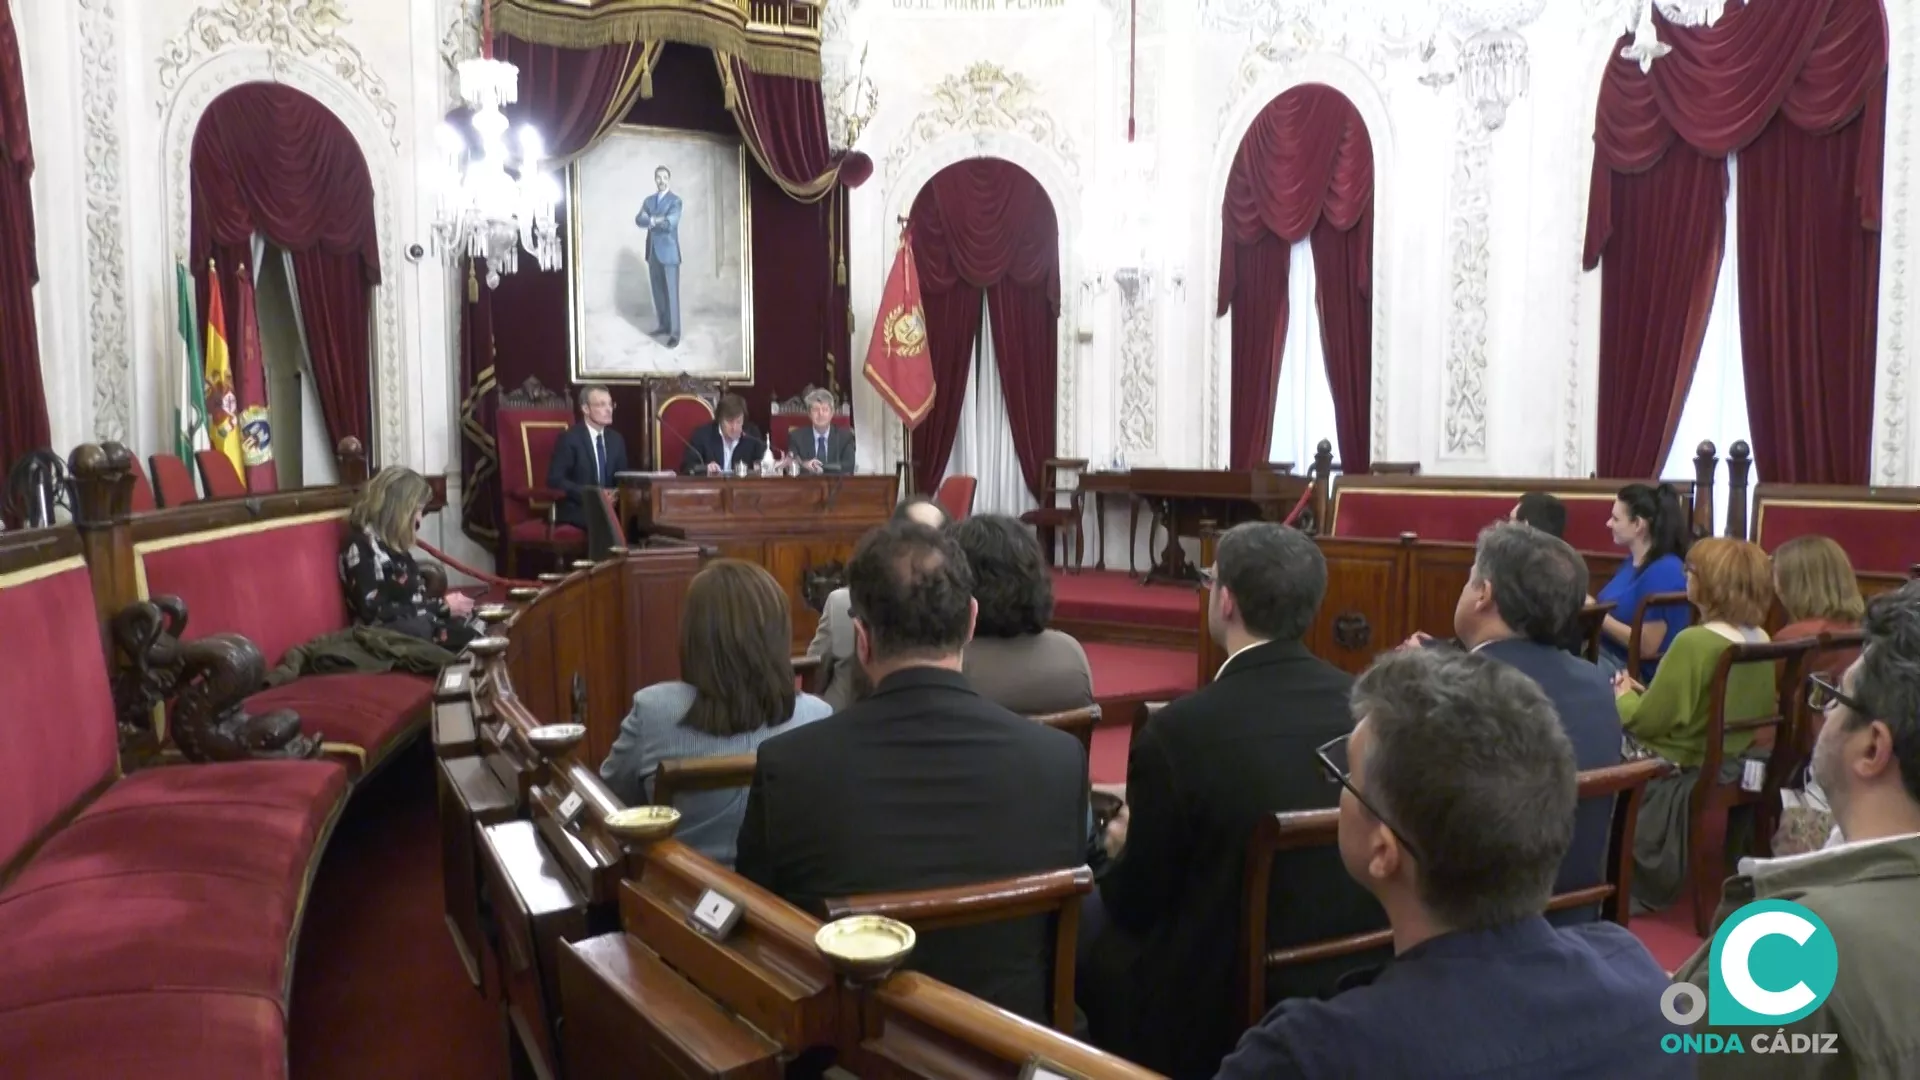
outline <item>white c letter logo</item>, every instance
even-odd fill
[[[1723,986],[1736,1002],[1755,1013],[1766,1016],[1784,1016],[1812,1005],[1816,996],[1803,980],[1784,991],[1771,991],[1759,986],[1752,976],[1749,967],[1751,951],[1760,939],[1774,935],[1784,936],[1803,946],[1818,929],[1806,919],[1785,910],[1768,910],[1747,918],[1730,931],[1723,945],[1720,963]]]

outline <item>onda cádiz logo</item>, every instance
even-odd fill
[[[1686,1029],[1705,1016],[1710,1027],[1760,1027],[1777,1029],[1808,1016],[1831,995],[1837,976],[1838,958],[1836,942],[1826,924],[1808,908],[1784,900],[1763,900],[1739,908],[1722,924],[1712,940],[1706,993],[1690,983],[1675,983],[1662,994],[1661,1009],[1667,1020]],[[1669,1053],[1838,1053],[1836,1035],[1773,1031],[1754,1032],[1743,1042],[1740,1033],[1668,1033],[1662,1037],[1662,1048]]]

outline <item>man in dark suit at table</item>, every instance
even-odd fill
[[[588,488],[613,488],[615,474],[628,469],[626,450],[622,436],[610,428],[614,408],[609,389],[598,383],[580,387],[578,398],[581,422],[568,428],[555,443],[546,478],[547,486],[562,492],[567,496],[555,507],[556,522],[586,529],[585,498],[589,497]]]
[[[745,429],[746,404],[737,394],[728,393],[720,397],[713,422],[698,428],[688,442],[682,470],[689,474],[717,475],[734,472],[738,466],[744,465],[750,469],[758,467],[767,450],[766,441],[757,433]]]
[[[1245,1026],[1234,996],[1245,853],[1256,822],[1275,811],[1329,809],[1337,804],[1339,788],[1322,776],[1315,749],[1351,731],[1350,676],[1314,656],[1302,642],[1327,590],[1327,563],[1313,540],[1291,527],[1256,521],[1236,526],[1221,537],[1209,578],[1208,630],[1229,655],[1212,684],[1163,708],[1134,739],[1128,767],[1127,806],[1110,827],[1108,847],[1118,851],[1085,913],[1079,999],[1097,1045],[1178,1080],[1210,1077]],[[1330,853],[1277,872],[1279,918],[1298,942],[1384,926],[1384,916],[1350,883]],[[1329,990],[1337,972],[1326,972],[1323,986],[1287,986],[1288,993]]]
[[[870,893],[958,886],[1082,866],[1086,857],[1089,788],[1086,753],[1077,739],[1009,711],[975,694],[960,670],[977,612],[969,563],[951,539],[919,523],[895,521],[864,536],[847,568],[857,654],[875,685],[871,694],[835,715],[769,740],[761,746],[738,840],[737,872],[800,906],[819,912],[824,900]],[[1038,1023],[1049,1023],[1051,948],[1049,920],[1038,917],[921,934],[908,966]]]
[[[849,474],[855,472],[855,439],[851,429],[834,423],[836,400],[831,390],[815,389],[805,397],[810,421],[808,426],[793,429],[789,435],[789,453],[808,473]]]

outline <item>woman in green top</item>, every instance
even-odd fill
[[[1615,694],[1623,729],[1635,744],[1680,768],[1673,774],[1649,784],[1636,827],[1634,898],[1642,906],[1657,910],[1675,901],[1685,880],[1688,854],[1685,848],[1688,802],[1705,755],[1715,669],[1721,656],[1735,643],[1762,643],[1770,640],[1762,627],[1774,599],[1769,558],[1757,545],[1741,540],[1711,538],[1695,543],[1686,557],[1687,594],[1700,611],[1700,619],[1674,637],[1650,687],[1643,687],[1622,673],[1615,678]],[[1727,719],[1748,719],[1772,714],[1778,704],[1774,673],[1771,665],[1742,665],[1730,671],[1727,689]],[[1738,778],[1741,754],[1753,740],[1750,731],[1725,736],[1721,778],[1728,783]]]

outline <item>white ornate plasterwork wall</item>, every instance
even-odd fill
[[[1482,461],[1487,455],[1488,295],[1490,273],[1492,136],[1468,106],[1459,107],[1449,217],[1450,245],[1450,303],[1441,455],[1443,459]]]
[[[1890,48],[1883,197],[1881,288],[1879,309],[1874,462],[1874,482],[1885,485],[1920,484],[1920,457],[1913,453],[1914,410],[1920,399],[1914,383],[1918,374],[1910,358],[1911,336],[1920,322],[1920,292],[1910,279],[1918,239],[1913,229],[1913,217],[1918,210],[1912,182],[1914,170],[1913,145],[1919,126],[1915,69],[1920,61],[1920,0],[1886,0]]]
[[[229,43],[222,51],[198,60],[192,51],[170,50],[161,63],[162,81],[176,87],[164,111],[165,185],[169,240],[176,257],[186,257],[190,208],[190,150],[194,133],[210,102],[229,88],[249,82],[270,81],[291,86],[318,100],[343,121],[366,157],[372,180],[383,280],[375,290],[373,348],[376,356],[374,382],[376,458],[387,462],[407,459],[404,395],[406,375],[399,360],[402,335],[398,290],[391,277],[401,264],[395,240],[398,230],[393,183],[399,164],[391,149],[397,143],[396,118],[379,77],[347,64],[333,70],[357,71],[376,91],[365,98],[355,86],[305,58],[273,49]]]
[[[121,29],[115,0],[77,0],[82,59],[81,94],[84,117],[83,142],[88,293],[88,329],[93,391],[93,437],[99,440],[129,440],[135,431],[131,403],[134,393],[128,303],[125,198],[123,187]]]

